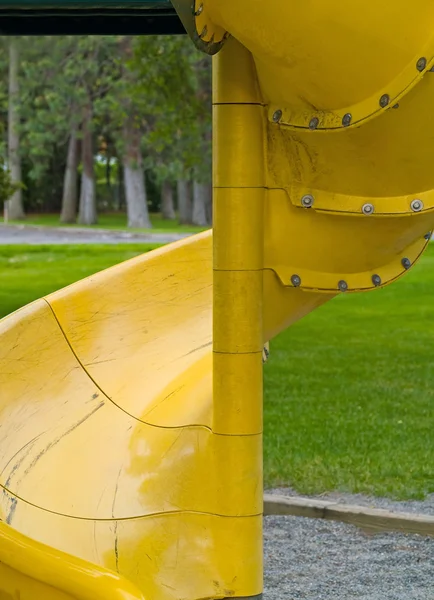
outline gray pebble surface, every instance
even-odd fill
[[[434,600],[434,539],[425,536],[386,533],[376,534],[366,534],[354,526],[343,523],[289,516],[269,516],[264,518],[264,559],[265,563],[264,600],[290,600],[294,599],[321,600]]]
[[[289,516],[266,516],[264,520],[264,600],[353,600],[434,600],[434,539],[427,536],[396,533],[367,533],[354,526],[339,522]],[[434,515],[434,499],[432,495],[424,501],[396,501],[385,498],[374,498],[358,494],[329,493],[319,496],[308,496],[316,499],[403,512]],[[290,488],[266,489],[267,493],[289,496],[300,496]]]

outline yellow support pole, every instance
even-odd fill
[[[265,186],[263,140],[263,110],[255,84],[255,72],[250,53],[232,39],[215,59],[214,106],[214,216],[213,237],[214,303],[213,310],[214,410],[213,431],[223,435],[257,434],[262,432],[262,357],[263,343],[262,310],[263,264],[263,217]]]
[[[248,474],[255,479],[255,494],[245,494],[236,508],[239,516],[257,518],[257,548],[251,548],[251,540],[246,540],[245,551],[258,557],[252,578],[255,582],[252,589],[246,590],[245,596],[256,597],[262,590],[262,516],[255,513],[262,504],[262,416],[263,394],[262,371],[263,333],[263,221],[265,186],[264,159],[264,115],[251,54],[235,40],[230,40],[214,60],[213,124],[214,140],[213,312],[213,432],[222,436],[242,436],[246,441],[250,435],[256,439],[254,446],[256,454],[255,471]],[[225,492],[230,496],[240,487],[239,474],[251,468],[252,461],[245,461],[245,453],[229,456],[227,452],[218,459],[218,470],[227,474],[233,464]],[[240,557],[241,570],[244,558]],[[236,452],[236,444],[230,445]]]

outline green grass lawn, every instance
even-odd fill
[[[361,492],[400,498],[421,498],[434,491],[434,246],[431,245],[421,262],[396,284],[367,294],[341,296],[316,311],[271,342],[271,357],[265,368],[265,477],[267,485],[291,485],[302,493],[316,494],[334,490]],[[95,246],[0,247],[0,316],[34,299],[96,271],[149,249],[146,245]]]
[[[127,217],[125,213],[103,213],[98,216],[98,225],[91,226],[102,229],[125,230],[132,232],[175,233],[198,233],[208,228],[199,227],[191,225],[180,225],[177,220],[171,220],[163,219],[159,213],[150,215],[152,229],[138,228],[127,228]],[[19,224],[60,227],[84,227],[76,224],[65,225],[60,223],[58,214],[29,214],[24,221],[12,221],[13,224]]]
[[[434,493],[434,245],[430,246],[421,262],[398,282],[380,290],[364,294],[339,296],[283,333],[271,343],[270,359],[265,368],[265,472],[267,485],[290,484],[301,493],[314,494],[335,490],[383,495],[398,498],[422,498],[429,493]]]

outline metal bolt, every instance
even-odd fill
[[[381,285],[381,278],[378,274],[374,274],[373,276],[372,274],[372,281],[375,286],[377,286]]]
[[[351,113],[347,113],[343,116],[342,121],[342,125],[345,127],[349,126],[351,122],[352,118],[352,117]]]
[[[383,108],[387,106],[389,104],[390,98],[388,94],[383,94],[380,99],[379,102],[380,106]]]
[[[317,128],[319,123],[319,119],[316,117],[314,117],[310,120],[309,125],[309,129],[313,130]]]
[[[393,105],[392,108],[394,109],[398,109],[399,107],[399,103],[397,103]]]
[[[423,202],[421,201],[422,200],[416,199],[412,201],[410,205],[411,208],[414,212],[418,212],[422,210],[424,206]]]
[[[410,259],[406,258],[402,258],[401,263],[402,265],[406,270],[410,268],[411,264],[411,263]]]
[[[348,290],[348,285],[346,281],[342,280],[341,279],[338,283],[338,287],[340,291],[344,292]]]
[[[314,202],[314,199],[312,195],[306,194],[308,195],[304,195],[301,200],[302,205],[306,208],[311,208]]]
[[[362,211],[365,215],[369,215],[373,214],[374,210],[374,206],[372,204],[368,203],[367,203],[362,206]]]
[[[301,277],[295,274],[291,276],[291,282],[294,287],[299,287],[301,283]]]
[[[199,16],[203,11],[204,7],[203,3],[201,3],[198,8],[198,9],[194,11],[194,14],[195,16]]]
[[[427,232],[429,233],[425,234],[424,239],[426,240],[430,240],[432,235],[432,232]]]
[[[275,123],[279,122],[282,116],[282,110],[278,109],[280,110],[276,110],[273,114],[273,116],[272,118]]]
[[[205,26],[203,27],[202,31],[199,36],[201,39],[205,37],[207,33],[207,25],[203,25]]]
[[[425,69],[427,62],[426,58],[424,57],[420,57],[422,58],[419,58],[416,64],[416,67],[419,72],[421,72]]]

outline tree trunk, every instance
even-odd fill
[[[209,191],[209,185],[205,184],[199,183],[195,181],[193,185],[193,198],[192,221],[193,225],[201,226],[203,227],[207,225],[206,210],[206,205],[208,201]]]
[[[128,222],[128,227],[143,228],[151,228],[152,226],[150,221],[147,203],[147,198],[144,174],[143,169],[143,160],[140,147],[141,136],[139,131],[135,129],[132,123],[128,122],[124,128],[124,138],[125,150],[123,158],[124,182],[125,195],[127,208]]]
[[[213,220],[213,195],[212,184],[207,184],[207,190],[206,207],[205,205],[206,213],[207,223],[212,226]]]
[[[161,199],[161,209],[162,219],[173,220],[177,217],[176,216],[174,205],[173,190],[172,184],[168,181],[164,181],[162,186]]]
[[[68,146],[67,163],[65,169],[62,202],[62,206],[60,218],[61,223],[75,223],[77,216],[77,180],[78,154],[79,146],[78,148],[77,127],[73,126],[71,130]]]
[[[92,136],[91,126],[92,110],[90,106],[88,106],[85,113],[82,129],[82,170],[80,198],[79,217],[79,224],[92,225],[97,223],[96,196],[94,169],[94,162]]]
[[[21,183],[22,179],[21,160],[19,153],[19,148],[20,140],[18,131],[19,117],[17,106],[19,99],[19,51],[17,41],[12,37],[9,42],[9,87],[8,110],[8,160],[12,183]],[[25,215],[23,207],[22,194],[22,190],[18,189],[11,197],[8,202],[8,219],[24,219]]]
[[[190,181],[186,180],[178,180],[177,185],[178,210],[179,216],[179,224],[191,224],[192,220],[192,212],[191,189],[191,185]]]
[[[124,192],[123,177],[123,167],[121,161],[118,160],[117,167],[117,173],[115,185],[114,190],[114,210],[117,212],[121,211],[123,203]]]

